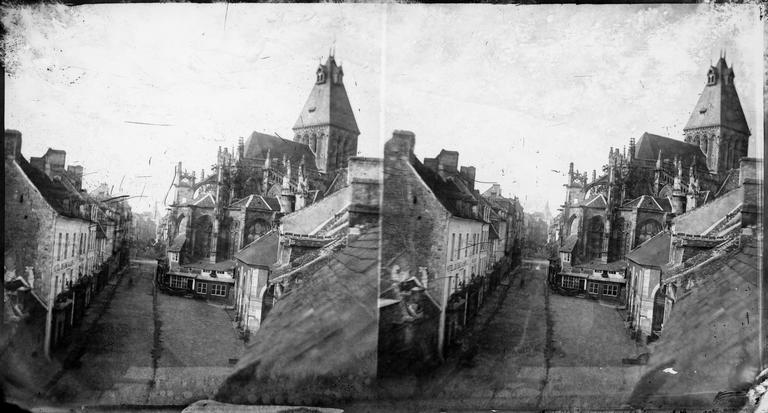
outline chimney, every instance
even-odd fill
[[[740,162],[740,175],[739,180],[740,184],[743,188],[742,220],[741,224],[742,228],[757,225],[761,219],[761,205],[763,204],[762,193],[762,184],[763,160],[756,158],[742,158]]]
[[[349,209],[349,226],[352,227],[369,224],[374,225],[378,223],[379,217],[381,191],[382,187],[383,164],[383,160],[379,158],[355,157],[350,157],[348,167],[348,182],[351,188],[351,197]]]
[[[633,160],[635,156],[635,148],[636,148],[635,144],[635,140],[634,138],[630,138],[629,145],[629,153],[628,151],[629,159],[632,160]]]
[[[73,184],[79,192],[82,188],[83,166],[75,166],[71,165],[67,167],[68,175]]]
[[[401,130],[395,130],[392,137],[385,145],[385,160],[401,160],[410,161],[414,155],[413,151],[415,144],[415,136],[413,132]]]
[[[16,130],[5,129],[5,154],[6,158],[15,159],[20,156],[21,152],[22,138],[22,133]]]
[[[468,182],[468,187],[469,185],[470,190],[474,190],[475,185],[476,168],[472,166],[464,167],[463,165],[460,169],[461,174],[465,177]]]
[[[454,173],[459,172],[458,163],[459,153],[455,151],[448,151],[443,149],[437,157],[438,164],[438,168],[448,173]]]

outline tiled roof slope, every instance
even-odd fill
[[[84,201],[80,195],[69,190],[66,186],[59,182],[50,179],[44,172],[33,166],[22,156],[18,156],[15,160],[24,173],[38,190],[49,205],[58,213],[64,216],[76,218],[83,218],[71,207],[67,207],[65,200],[74,201]]]
[[[422,163],[417,159],[412,159],[412,165],[421,178],[434,194],[440,203],[450,212],[456,216],[471,219],[475,218],[467,208],[460,208],[457,201],[464,201],[470,203],[476,202],[475,198],[471,195],[465,193],[452,180],[444,180],[439,174]]]
[[[677,300],[668,321],[664,326],[661,338],[652,350],[649,362],[630,399],[632,406],[647,408],[699,407],[711,406],[715,395],[721,391],[736,391],[753,379],[758,367],[758,311],[759,291],[757,286],[759,251],[753,241],[715,261],[702,266],[687,279],[682,281],[677,293]]]
[[[292,213],[288,214],[281,219],[281,225],[283,233],[306,234],[311,234],[316,229],[328,221],[331,220],[350,205],[351,197],[352,187],[348,186],[306,207]]]
[[[294,129],[316,126],[330,125],[338,127],[354,133],[360,133],[343,82],[334,82],[332,74],[341,72],[342,68],[337,65],[333,56],[329,56],[325,65],[321,65],[320,69],[326,72],[326,82],[315,84],[293,128]]]
[[[577,234],[573,234],[569,236],[568,236],[565,241],[563,245],[559,250],[559,251],[564,252],[572,252],[578,240],[578,236]]]
[[[660,267],[668,262],[669,258],[671,237],[671,233],[667,231],[663,231],[651,238],[632,251],[627,255],[627,259],[644,266],[649,267]]]
[[[246,141],[244,155],[247,158],[265,158],[268,150],[270,151],[270,157],[281,159],[284,154],[290,160],[293,173],[295,174],[303,156],[305,160],[305,165],[307,168],[316,169],[315,155],[308,146],[301,143],[288,140],[275,136],[257,132],[253,132]]]
[[[637,142],[635,155],[637,159],[656,160],[658,157],[659,150],[661,150],[663,159],[672,159],[676,154],[680,157],[683,163],[683,167],[686,168],[690,165],[690,160],[695,157],[698,166],[706,167],[706,157],[699,147],[699,146],[687,143],[682,141],[645,132]]]
[[[302,286],[277,302],[253,340],[251,345],[235,367],[235,371],[220,387],[215,399],[224,402],[242,404],[302,404],[331,402],[348,397],[358,396],[366,391],[366,384],[375,379],[378,332],[377,317],[379,229],[375,228],[364,231],[345,248],[333,255],[327,264],[314,273]]]
[[[726,216],[730,212],[742,203],[743,193],[743,187],[740,187],[714,200],[677,217],[673,218],[673,228],[676,233],[693,234],[701,234]]]
[[[249,265],[254,266],[270,267],[277,261],[278,255],[278,248],[279,236],[276,230],[271,230],[249,244],[234,255],[235,258]]]
[[[716,73],[717,80],[715,84],[705,86],[684,130],[716,126],[725,126],[734,130],[749,134],[747,123],[734,84],[726,79],[733,70],[727,67],[725,59],[721,57],[717,64],[712,68]]]

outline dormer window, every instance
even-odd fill
[[[716,82],[716,73],[714,69],[710,69],[708,73],[708,79],[707,84],[710,85],[714,85]]]
[[[316,72],[317,78],[316,84],[321,84],[325,82],[326,79],[324,70],[323,70],[321,66]]]

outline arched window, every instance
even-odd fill
[[[594,216],[589,220],[587,238],[587,258],[590,260],[600,258],[602,252],[603,240],[603,232],[604,226],[602,218],[599,216]]]
[[[325,73],[323,69],[319,67],[316,73],[317,77],[317,83],[320,84],[324,83],[325,81]]]
[[[716,82],[716,74],[714,69],[710,69],[708,73],[708,82],[707,80],[708,85],[714,85]]]
[[[635,241],[635,247],[636,247],[649,239],[660,232],[662,228],[661,224],[657,220],[648,219],[642,223],[637,227]]]
[[[700,145],[701,149],[704,154],[707,154],[708,150],[708,140],[709,138],[705,135],[701,137]]]
[[[574,215],[570,218],[569,223],[569,230],[568,235],[573,235],[578,234],[579,225],[579,221],[578,216]]]
[[[310,139],[310,147],[313,152],[317,153],[317,136],[314,134],[313,134]]]

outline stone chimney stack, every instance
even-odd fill
[[[392,137],[385,145],[385,158],[394,160],[397,159],[404,160],[410,162],[414,156],[415,136],[413,132],[401,130],[395,130]]]
[[[349,227],[364,225],[377,225],[379,218],[379,214],[381,203],[382,178],[383,174],[383,160],[379,158],[357,157],[349,158],[348,174],[347,178],[351,188],[351,197],[349,209]]]
[[[5,131],[5,141],[4,139],[5,147],[5,154],[6,158],[16,159],[21,153],[22,139],[22,135],[20,131],[7,129]]]

